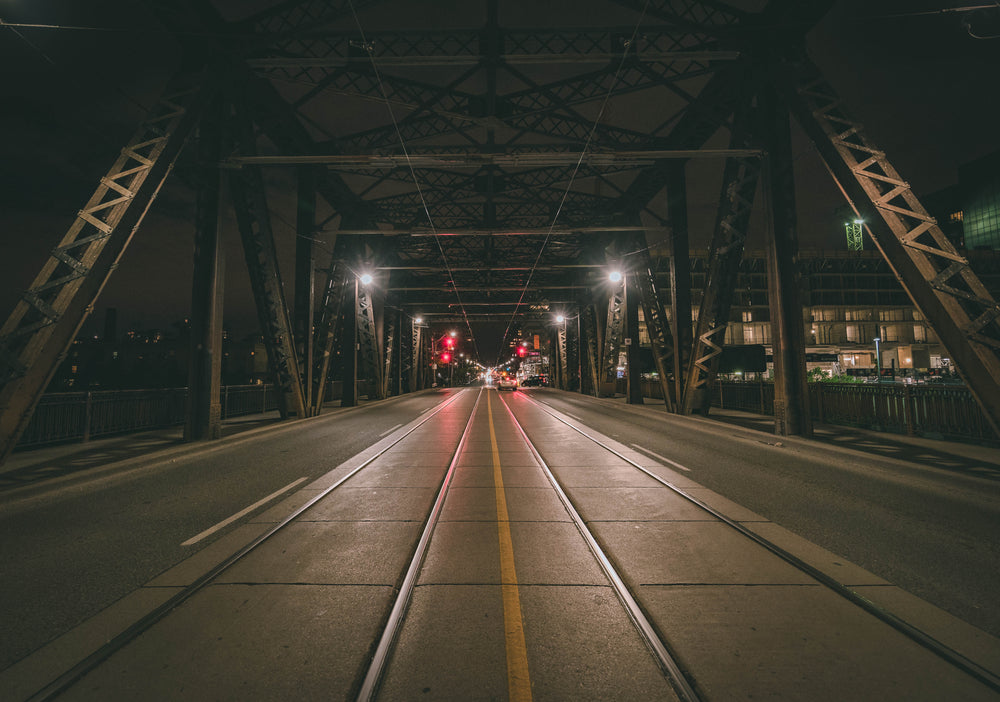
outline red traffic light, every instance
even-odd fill
[[[519,345],[517,348],[517,355],[522,358],[526,356],[527,354],[527,349],[523,346]]]
[[[450,337],[445,337],[444,342],[445,347],[452,350],[455,346],[455,339],[449,336]]]
[[[440,356],[440,362],[446,364],[450,362],[451,360],[451,354],[447,352],[443,352]]]

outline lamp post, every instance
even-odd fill
[[[877,378],[877,382],[881,384],[881,368],[880,345],[880,337],[874,337],[875,349],[875,359]]]

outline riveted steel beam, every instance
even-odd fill
[[[759,158],[735,158],[727,161],[724,171],[722,193],[711,247],[709,263],[687,374],[683,408],[684,413],[707,413],[710,406],[710,388],[716,374],[724,340],[751,213],[760,173]],[[756,117],[748,93],[735,117],[731,141],[734,146],[748,145],[753,137],[752,124]]]
[[[821,156],[857,216],[865,221],[865,228],[921,314],[933,328],[993,426],[1000,434],[1000,306],[934,220],[884,153],[870,141],[861,124],[851,117],[840,98],[815,66],[802,56],[783,64],[781,87],[794,116],[815,144]]]
[[[132,136],[51,254],[48,260],[0,330],[0,462],[4,461],[27,426],[36,405],[91,310],[99,294],[124,253],[196,123],[207,98],[216,91],[216,80],[200,71],[178,74]]]
[[[641,233],[635,236],[634,253],[631,257],[631,274],[634,278],[639,299],[629,304],[641,302],[646,328],[651,344],[654,361],[663,393],[664,401],[668,411],[674,411],[676,407],[674,384],[677,382],[673,370],[674,343],[669,324],[661,299],[651,258],[645,236]]]
[[[305,417],[304,396],[290,319],[277,259],[264,182],[259,169],[252,168],[241,170],[230,178],[234,206],[255,301],[260,327],[268,357],[268,364],[278,390],[279,410],[282,417]],[[244,106],[240,104],[237,111],[237,125],[241,150],[252,152],[256,148],[252,125]]]

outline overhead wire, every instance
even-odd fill
[[[409,152],[402,134],[384,83],[375,59],[372,44],[368,41],[352,0],[348,0],[352,14],[362,40],[362,45],[368,55],[401,148],[422,205],[426,217],[442,260],[448,274],[449,281],[462,314],[474,351],[476,358],[480,357],[478,346],[468,315],[467,311],[458,289],[452,269],[440,240],[440,236],[431,215],[427,201],[411,160]]]
[[[578,159],[555,212],[545,237],[540,247],[519,298],[500,343],[500,348],[498,352],[498,361],[515,320],[529,288],[536,269],[546,248],[585,157],[606,110],[612,94],[619,80],[625,61],[637,38],[639,29],[645,17],[650,0],[646,0],[629,40],[624,45],[622,55],[614,76],[605,95],[597,116],[588,134]]]

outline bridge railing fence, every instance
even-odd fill
[[[934,386],[901,384],[809,383],[810,414],[815,421],[925,437],[985,441],[1000,441],[968,389],[963,386]],[[42,397],[18,446],[27,447],[77,441],[126,433],[179,426],[184,424],[187,388],[168,389],[49,393]],[[718,381],[713,388],[713,406],[773,416],[774,383]],[[221,394],[223,419],[274,411],[278,405],[277,389],[272,385],[223,386]],[[660,383],[643,381],[645,397],[660,398]]]
[[[840,383],[818,382],[809,384],[809,403],[811,416],[816,422],[858,427],[878,431],[928,437],[996,442],[1000,440],[967,388],[959,385],[944,386],[890,383]],[[774,383],[757,381],[717,381],[712,390],[712,406],[773,416]],[[661,398],[659,382],[644,382],[644,396]]]
[[[127,433],[180,426],[185,422],[187,388],[94,391],[43,394],[26,430],[18,443],[19,448],[78,441]],[[221,394],[223,419],[261,413],[277,409],[277,394],[273,385],[248,385],[244,386],[223,386]]]

